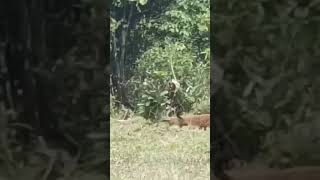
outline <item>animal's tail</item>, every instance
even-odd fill
[[[170,119],[161,119],[160,122],[166,122],[170,121]]]

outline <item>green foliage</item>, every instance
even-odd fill
[[[112,50],[114,59],[114,63],[117,70],[113,73],[124,77],[118,77],[127,82],[123,82],[126,86],[126,92],[129,100],[136,110],[145,117],[150,118],[157,118],[162,114],[168,101],[167,94],[167,85],[171,80],[176,78],[181,85],[181,89],[183,102],[184,111],[190,111],[194,104],[209,99],[209,61],[210,57],[209,42],[209,0],[193,1],[182,0],[164,1],[160,1],[150,0],[146,1],[136,0],[112,0],[113,9],[111,21],[112,39]],[[121,39],[126,36],[128,39]]]
[[[205,114],[210,113],[210,98],[203,98],[201,102],[196,102],[198,103],[193,104],[192,110],[193,110],[195,114]]]
[[[171,62],[176,77],[180,83],[185,101],[183,103],[185,110],[190,110],[193,104],[209,97],[209,86],[207,85],[209,82],[209,67],[208,62],[205,64],[201,62],[195,64],[193,55],[189,49],[184,45],[180,43],[173,43],[164,47],[156,46],[145,52],[137,62],[136,70],[133,77],[130,82],[130,86],[132,90],[130,95],[133,99],[133,104],[137,104],[138,112],[143,114],[146,117],[156,117],[161,114],[165,108],[164,104],[166,103],[167,87],[168,83],[174,78],[171,69]]]
[[[169,39],[173,41],[178,41],[187,44],[192,44],[192,51],[197,55],[197,59],[202,59],[204,58],[200,55],[206,50],[204,49],[209,48],[209,25],[210,21],[209,6],[208,7],[209,1],[207,0],[196,1],[182,0],[174,0],[168,8],[168,9],[160,18],[150,19],[142,19],[139,24],[139,31],[143,37],[154,42],[160,42],[164,39]]]

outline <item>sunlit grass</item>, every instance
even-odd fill
[[[210,168],[209,139],[210,130],[205,131],[196,129],[192,129],[185,127],[181,129],[179,128],[171,127],[167,129],[168,125],[165,122],[157,124],[150,124],[142,118],[135,117],[131,120],[124,122],[119,122],[112,118],[111,123],[111,180],[132,180],[137,179],[160,180],[164,179],[171,180],[205,180],[210,178]]]

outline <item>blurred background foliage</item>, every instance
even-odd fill
[[[93,0],[50,1],[34,0],[36,1],[5,1],[0,3],[1,11],[0,15],[1,21],[0,77],[1,81],[0,102],[0,129],[1,135],[0,144],[0,179],[95,179],[106,179],[105,169],[107,165],[107,140],[106,101],[109,94],[106,84],[106,74],[108,70],[106,59],[106,33],[109,28],[106,24],[107,5],[106,1]]]
[[[211,51],[213,58],[212,75],[217,74],[217,76],[211,78],[215,83],[213,88],[217,93],[213,104],[222,117],[227,130],[235,129],[231,136],[239,146],[244,159],[251,160],[260,158],[266,160],[267,165],[281,167],[286,166],[320,164],[320,158],[318,153],[320,146],[319,138],[320,126],[319,90],[320,86],[319,69],[320,65],[319,58],[320,38],[319,34],[320,22],[320,6],[319,1],[266,1],[262,0],[256,1],[213,1],[211,12],[211,40],[212,46]]]

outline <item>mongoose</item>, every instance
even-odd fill
[[[183,119],[181,119],[177,117],[170,117],[169,119],[165,119],[162,121],[165,121],[169,123],[169,126],[176,125],[180,127],[180,128],[184,126],[188,126],[188,122],[187,122]]]
[[[204,114],[200,115],[194,115],[190,117],[185,117],[186,120],[189,121],[189,125],[196,126],[198,126],[200,130],[201,129],[203,128],[205,131],[209,126],[210,128],[210,114]]]
[[[173,125],[177,125],[181,128],[183,126],[187,126],[189,125],[194,126],[198,126],[200,130],[201,129],[204,128],[205,131],[208,128],[206,127],[210,127],[210,114],[195,115],[181,116],[177,114],[177,117],[171,117],[168,119],[163,120],[168,122],[170,126]]]

